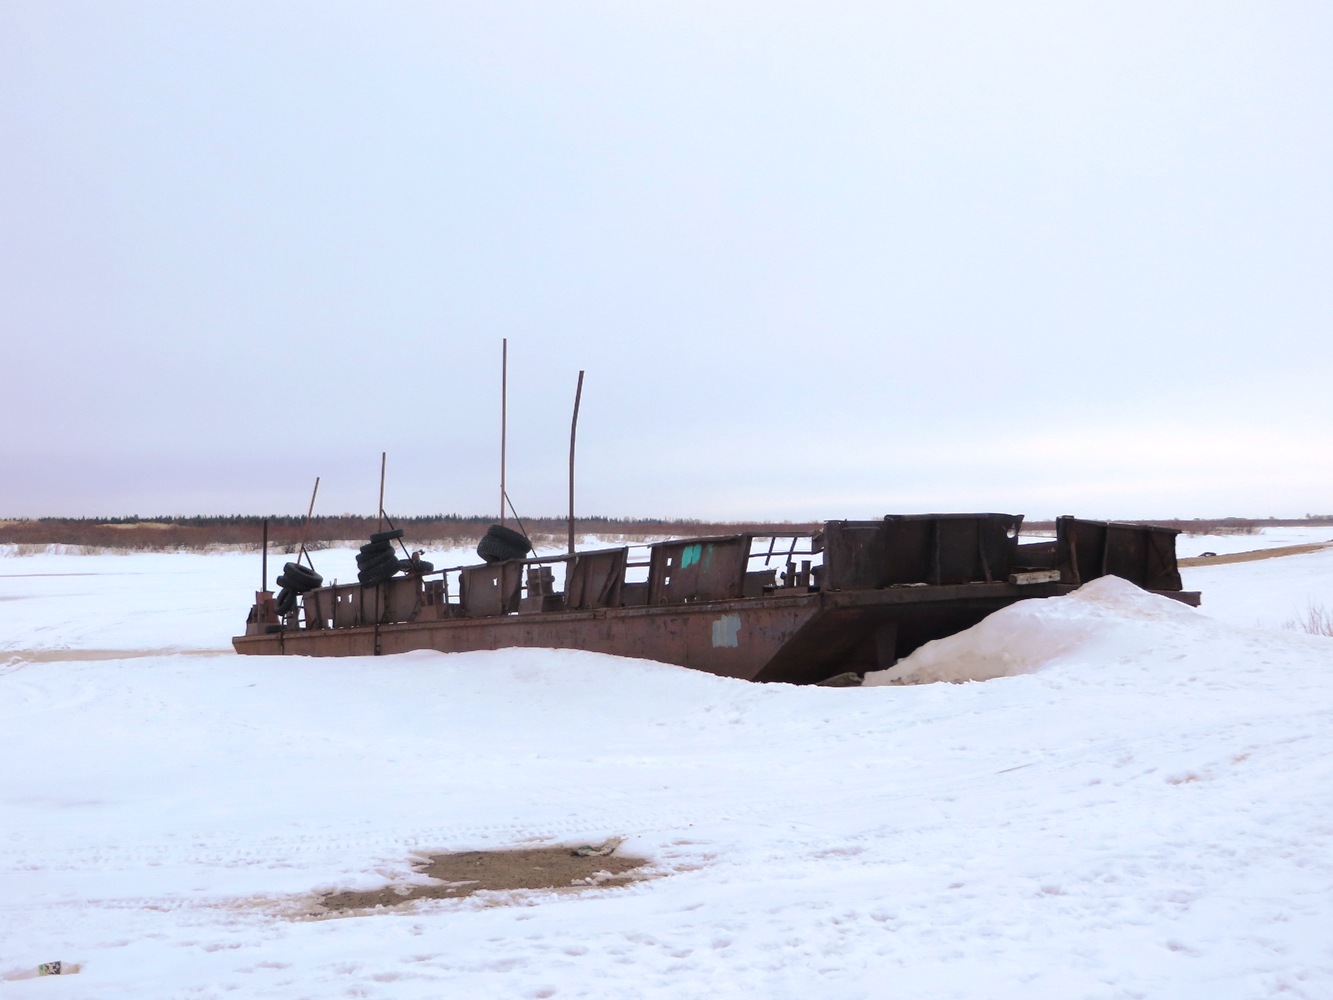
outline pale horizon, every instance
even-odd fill
[[[323,480],[317,512],[375,512],[381,451],[389,452],[385,508],[402,513],[495,510],[498,492],[500,343],[510,342],[508,492],[519,513],[563,513],[574,381],[586,369],[578,439],[577,509],[606,516],[803,520],[967,510],[1114,518],[1297,517],[1333,506],[1333,243],[1333,9],[1317,4],[952,5],[551,5],[82,3],[12,0],[0,7],[0,305],[8,427],[0,443],[0,518],[304,511],[315,476]]]

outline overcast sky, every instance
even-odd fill
[[[375,512],[381,451],[387,451],[389,513],[487,513],[497,508],[501,338],[509,338],[509,492],[521,516],[564,512],[570,417],[578,369],[588,370],[579,425],[578,510],[591,515],[801,519],[965,509],[1113,517],[1282,516],[1333,512],[1333,4],[1311,3],[358,3],[0,0],[0,399],[0,516],[303,512],[320,475],[319,513]]]

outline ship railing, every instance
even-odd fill
[[[495,615],[645,606],[792,593],[818,588],[823,554],[817,531],[795,531],[674,539],[572,553],[542,554],[501,563],[446,567],[425,576],[423,599],[429,617],[489,617]]]
[[[823,556],[822,533],[814,531],[793,531],[766,535],[753,535],[746,573],[746,596],[760,596],[753,592],[757,586],[760,593],[796,588],[818,588],[822,575]]]
[[[571,553],[543,554],[500,563],[451,566],[416,575],[395,577],[378,587],[338,584],[304,596],[306,628],[322,628],[450,618],[477,618],[539,612],[578,611],[756,597],[803,592],[819,588],[822,565],[820,535],[811,530],[667,540]]]
[[[619,605],[624,587],[646,573],[648,546],[640,545],[556,554],[541,554],[500,563],[457,565],[423,575],[423,598],[425,605],[437,607],[437,617],[481,617],[539,611],[578,610]]]

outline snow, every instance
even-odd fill
[[[1310,608],[1333,608],[1333,549],[1240,564],[1190,567],[1181,570],[1183,584],[1188,589],[1202,591],[1203,607],[1210,616],[1240,625],[1279,627],[1303,619]]]
[[[1255,534],[1190,535],[1184,534],[1177,535],[1176,554],[1182,558],[1201,556],[1205,551],[1223,555],[1288,546],[1323,543],[1333,541],[1333,525],[1317,526],[1292,526],[1260,528]]]
[[[1103,662],[1105,653],[1134,658],[1151,654],[1162,644],[1162,626],[1177,632],[1193,633],[1201,639],[1210,632],[1209,625],[1184,604],[1146,592],[1116,576],[1093,580],[1065,598],[1021,602],[995,613],[968,631],[927,644],[890,669],[869,675],[867,684],[981,681],[1033,672],[1069,660]],[[1098,647],[1109,638],[1115,648],[1104,653]]]
[[[991,681],[836,689],[751,685],[657,664],[572,651],[529,650],[335,659],[236,657],[226,652],[259,580],[255,555],[40,555],[0,559],[0,994],[18,997],[522,997],[1329,998],[1333,982],[1333,640],[1276,627],[1308,604],[1328,602],[1333,552],[1184,570],[1186,586],[1205,591],[1200,612],[1106,578],[1066,598],[1025,602],[920,652],[897,670]],[[600,841],[616,834],[661,877],[577,894],[523,892],[434,901],[358,916],[310,919],[319,891],[421,881],[411,860],[438,851]],[[33,979],[38,962],[79,963],[77,976]],[[353,554],[316,553],[326,577]]]

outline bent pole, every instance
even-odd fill
[[[571,427],[569,462],[569,502],[568,525],[568,552],[573,555],[575,548],[575,453],[577,423],[585,371],[579,370]]]
[[[311,499],[303,526],[300,546],[296,563],[300,563],[302,556],[306,559],[307,564],[313,569],[313,565],[307,552],[306,547],[308,539],[309,527],[318,490],[320,478],[316,477]]]
[[[387,453],[382,451],[378,512],[378,524],[377,531],[383,531],[384,513],[384,497]]]

